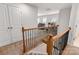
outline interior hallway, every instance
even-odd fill
[[[79,43],[79,39],[74,37],[72,37],[76,35],[74,35],[75,33],[73,32],[76,31],[76,33],[79,32],[79,23],[78,25],[79,19],[79,5],[71,4],[65,4],[67,5],[63,4],[43,4],[45,5],[40,4],[33,4],[29,3],[31,4],[0,4],[0,12],[1,10],[0,16],[1,20],[0,21],[0,54],[3,55],[20,55],[24,53],[22,53],[23,51],[23,47],[21,39],[22,41],[22,33],[21,28],[23,27],[27,29],[27,28],[31,28],[36,27],[41,23],[42,24],[43,22],[43,26],[47,26],[49,24],[56,24],[60,26],[58,29],[58,33],[62,32],[63,30],[64,32],[64,28],[61,28],[61,26],[67,27],[71,27],[71,31],[73,29],[75,30],[70,32],[69,34],[70,34],[68,39],[69,39],[68,43],[72,42],[74,38],[75,38],[74,43],[73,41],[73,46],[67,45],[66,49],[64,50],[63,54],[71,55],[74,54],[74,55],[79,54],[78,50],[79,48],[77,48],[79,44],[78,41]],[[51,14],[50,15],[51,11],[56,12],[52,10],[54,10],[54,8],[54,7],[58,9],[56,9],[57,11],[58,12]],[[44,12],[44,11],[48,12],[43,15],[39,15],[41,16],[37,15]],[[30,36],[32,35],[28,33],[30,33],[33,31],[29,31],[29,32],[27,33],[29,37]],[[38,14],[38,9],[42,12],[39,12]],[[35,35],[34,33],[38,34],[35,32],[34,31],[33,36]],[[31,41],[29,40],[27,41],[33,42],[31,39]],[[39,32],[38,33],[43,33],[41,32],[43,31]],[[41,9],[45,9],[43,10],[41,11]],[[43,6],[41,8],[41,5]],[[79,36],[78,34],[77,38]],[[53,9],[51,9],[52,7]],[[31,45],[30,43],[29,45]],[[45,7],[47,8],[44,8]],[[21,42],[18,42],[19,41]],[[9,44],[11,45],[8,45]]]
[[[23,41],[17,43],[9,45],[8,45],[4,47],[1,47],[0,50],[0,55],[23,55],[22,50],[23,52],[22,42]],[[74,46],[67,45],[67,46],[63,52],[62,56],[63,55],[79,55],[79,48]],[[41,47],[40,46],[40,48],[41,48]]]

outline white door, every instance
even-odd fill
[[[8,28],[9,26],[9,22],[7,10],[7,6],[5,5],[0,4],[0,47],[11,43],[11,42],[10,38],[11,40],[10,33],[10,29]]]
[[[8,6],[9,13],[10,21],[10,26],[12,27],[11,31],[12,37],[11,35],[12,39],[12,42],[16,42],[21,40],[22,38],[22,34],[21,27],[22,29],[21,24],[21,13],[18,7],[10,6]]]

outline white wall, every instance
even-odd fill
[[[37,27],[37,12],[38,12],[36,7],[31,6],[26,4],[25,7],[25,11],[22,11],[22,20],[23,18],[22,24],[24,27],[29,28]]]
[[[71,14],[69,23],[69,27],[71,27],[71,31],[70,31],[68,40],[68,44],[72,45],[75,38],[74,36],[76,35],[74,35],[75,29],[74,30],[76,18],[77,10],[77,4],[72,4]]]
[[[19,8],[22,13],[22,26],[26,27],[27,28],[37,27],[37,21],[38,9],[35,7],[26,3],[27,4],[17,3],[19,4],[12,3],[14,4],[9,4],[7,5],[14,6],[19,7]]]
[[[68,44],[78,47],[79,47],[79,37],[77,37],[79,33],[79,4],[72,4],[72,9],[71,14],[69,27],[70,25],[71,29],[71,30],[69,34],[69,39]],[[77,35],[77,36],[76,37],[76,35]]]
[[[61,9],[59,15],[58,23],[59,25],[58,29],[58,33],[60,33],[64,31],[69,25],[70,16],[71,8],[63,8],[65,9]]]

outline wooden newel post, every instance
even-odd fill
[[[23,41],[23,52],[24,54],[26,49],[25,48],[25,44],[24,33],[24,27],[22,27],[22,31]]]
[[[49,38],[47,44],[47,51],[48,55],[52,55],[53,46],[53,42],[51,40],[52,36],[49,36]]]

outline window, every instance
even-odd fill
[[[46,17],[43,17],[43,23],[46,23],[47,19]]]
[[[37,21],[38,25],[40,22],[40,18],[38,18]]]
[[[40,16],[37,20],[37,23],[46,23],[47,18],[45,17],[41,17],[40,19]]]
[[[58,20],[57,19],[53,17],[51,21],[51,22],[55,22],[54,23]]]

